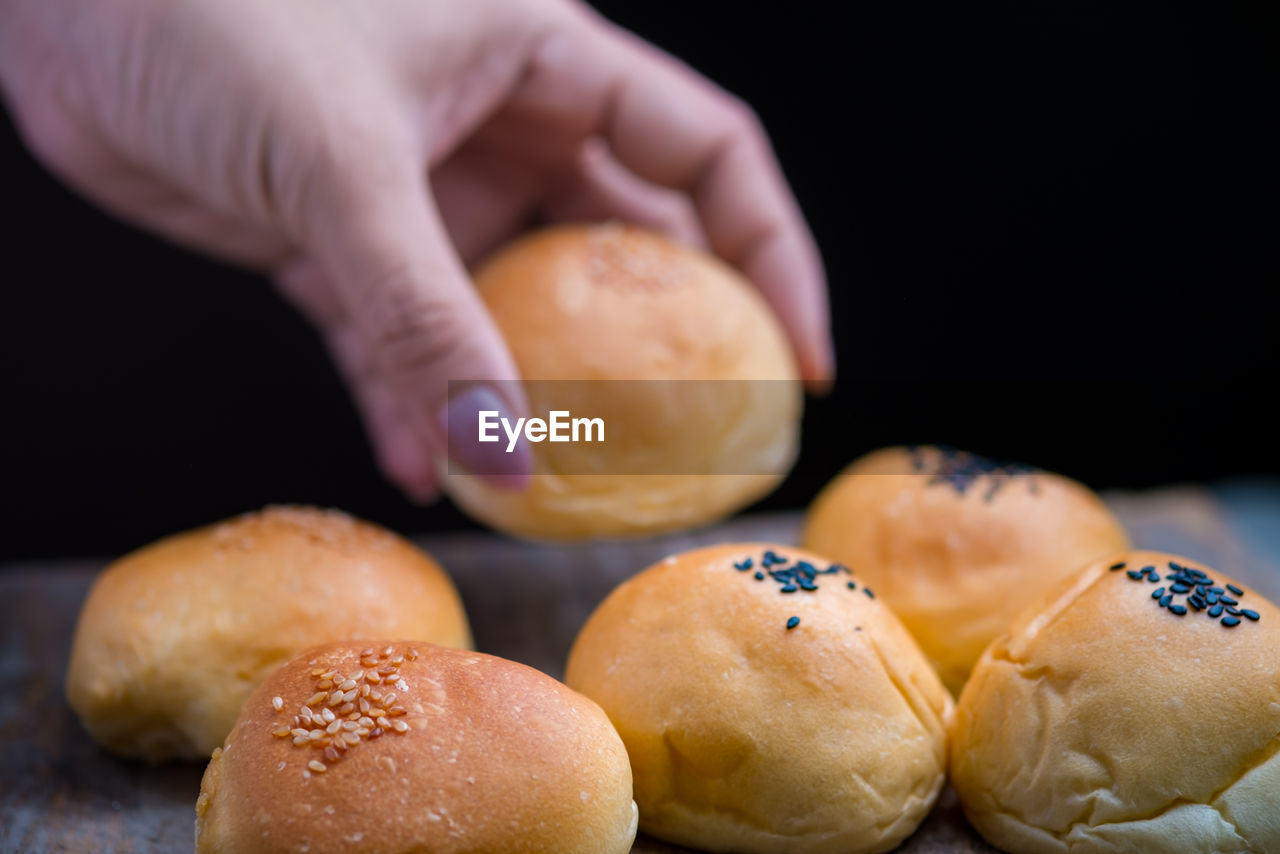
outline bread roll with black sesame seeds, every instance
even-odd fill
[[[1280,610],[1243,585],[1196,561],[1163,553],[1134,551],[1109,556],[1072,574],[1042,601],[1026,610],[984,653],[959,699],[951,746],[951,779],[971,822],[992,844],[1013,854],[1112,854],[1217,854],[1280,851]]]
[[[1127,533],[1105,505],[1090,489],[1065,477],[1015,464],[997,463],[966,452],[930,447],[882,449],[857,460],[823,489],[808,511],[801,541],[804,546],[844,562],[867,578],[909,628],[948,688],[956,695],[987,644],[1007,628],[1016,614],[1090,559],[1129,546]]]
[[[95,740],[112,752],[153,762],[177,759],[205,760],[227,735],[246,696],[264,678],[302,649],[337,638],[401,636],[466,648],[471,642],[466,615],[452,582],[436,562],[412,544],[382,528],[336,511],[301,507],[274,507],[169,537],[118,559],[97,578],[81,611],[74,638],[66,687],[69,702]]]
[[[945,779],[945,724],[952,710],[951,699],[909,634],[881,600],[868,594],[861,578],[810,552],[789,547],[742,543],[699,549],[666,559],[619,586],[594,612],[575,641],[568,662],[566,682],[600,704],[621,734],[631,760],[643,832],[699,850],[748,854],[867,854],[891,850],[913,831],[933,805]]]
[[[272,674],[247,700],[224,748],[214,754],[204,776],[197,805],[196,848],[197,854],[419,854],[626,854],[635,838],[637,818],[627,757],[620,739],[599,706],[537,670],[496,657],[412,642],[332,643],[305,652]],[[344,678],[356,684],[332,706],[320,684]],[[298,719],[305,710],[328,713],[322,726]],[[356,708],[344,713],[346,695],[354,690]]]
[[[444,474],[442,486],[463,511],[487,525],[512,535],[544,541],[637,536],[684,529],[717,521],[773,490],[790,468],[797,453],[802,396],[797,367],[781,326],[757,290],[734,269],[707,253],[680,245],[657,233],[621,224],[556,226],[536,232],[508,246],[474,272],[476,287],[509,347],[530,401],[529,415],[545,418],[553,408],[604,420],[605,443],[532,443],[534,473],[530,486],[521,493],[497,489],[466,473]]]

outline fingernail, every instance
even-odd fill
[[[490,386],[476,385],[468,388],[450,399],[439,411],[439,424],[447,439],[447,452],[450,463],[450,474],[463,473],[478,475],[494,487],[519,491],[528,485],[532,472],[532,456],[527,441],[516,441],[513,446],[501,424],[515,424],[504,401]],[[491,427],[487,431],[491,441],[481,441],[481,413]],[[454,469],[454,464],[464,471],[460,473]]]

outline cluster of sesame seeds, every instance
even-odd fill
[[[913,469],[917,472],[930,474],[929,485],[945,484],[950,486],[961,496],[982,479],[987,477],[990,481],[984,494],[984,500],[991,502],[1008,479],[1018,476],[1026,477],[1031,494],[1038,494],[1039,488],[1035,478],[1027,476],[1036,474],[1036,468],[1019,463],[994,460],[946,446],[933,446],[937,460],[929,466],[922,446],[908,446]]]
[[[1167,566],[1171,572],[1165,575],[1163,581],[1171,582],[1152,591],[1151,596],[1158,606],[1180,617],[1186,616],[1190,610],[1203,613],[1211,619],[1218,619],[1225,628],[1233,628],[1241,624],[1241,616],[1251,621],[1259,621],[1260,615],[1255,611],[1238,607],[1238,598],[1244,596],[1244,590],[1232,584],[1217,586],[1214,579],[1202,570],[1189,567],[1170,561]],[[1108,567],[1113,572],[1124,570],[1131,581],[1159,584],[1162,580],[1159,572],[1153,564],[1136,570],[1126,568],[1126,562],[1119,562]],[[1181,603],[1174,600],[1177,596],[1185,597]]]
[[[792,594],[799,591],[814,592],[819,588],[819,577],[827,575],[853,575],[852,571],[846,566],[836,563],[820,569],[811,562],[803,560],[794,561],[771,550],[765,550],[757,562],[753,556],[747,556],[732,564],[738,572],[745,573],[754,570],[753,577],[758,581],[773,580],[778,586],[779,594]],[[787,631],[796,628],[800,622],[799,616],[791,616],[786,623]],[[860,589],[854,580],[846,580],[846,589],[853,591]],[[875,599],[874,592],[864,585],[861,590],[869,598]]]
[[[291,738],[295,747],[322,751],[320,757],[309,761],[302,775],[309,778],[314,773],[324,773],[364,740],[376,739],[387,733],[405,734],[410,728],[403,718],[408,710],[397,702],[409,689],[400,672],[401,664],[418,658],[417,650],[410,648],[400,655],[390,645],[378,652],[370,646],[360,653],[361,670],[345,675],[334,669],[317,667],[311,671],[315,691],[292,718],[292,725],[283,720],[273,726],[271,732],[275,738]],[[283,713],[284,701],[278,696],[271,699],[274,714]]]

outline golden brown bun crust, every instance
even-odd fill
[[[532,413],[544,418],[549,408],[568,408],[576,416],[602,417],[608,430],[606,446],[533,444],[537,475],[529,489],[518,493],[491,489],[474,477],[453,475],[443,478],[450,495],[470,515],[499,530],[529,538],[555,540],[640,535],[710,523],[761,497],[776,485],[795,459],[802,397],[797,370],[782,329],[756,289],[720,260],[643,229],[618,225],[559,226],[536,232],[507,247],[475,273],[476,284],[525,380],[756,380],[752,383],[598,383],[556,387],[553,407],[548,385],[527,385]],[[588,464],[603,474],[583,474]]]
[[[329,644],[306,652],[270,676],[248,699],[223,751],[216,752],[206,771],[197,805],[197,851],[201,854],[267,854],[305,851],[311,854],[507,854],[626,854],[637,826],[625,748],[597,705],[532,668],[490,656],[411,642],[391,643],[391,656],[378,658],[378,670],[403,655],[396,677],[405,680],[387,706],[408,731],[362,735],[337,759],[326,758],[325,748],[272,734],[279,727],[292,726],[327,668],[349,676],[373,671],[362,642]],[[388,690],[385,682],[369,683],[367,676],[359,682],[362,698],[375,709],[383,706],[376,693]],[[389,644],[377,641],[369,649],[382,650]],[[310,770],[315,761],[326,770]],[[278,696],[283,710],[272,707]]]
[[[591,616],[572,647],[566,682],[601,704],[620,733],[630,755],[643,831],[679,844],[710,851],[855,854],[888,851],[913,831],[929,810],[944,782],[945,727],[952,701],[905,629],[882,602],[865,594],[859,576],[840,573],[817,576],[817,591],[785,593],[774,579],[755,580],[764,549],[824,569],[830,562],[794,547],[732,543],[683,553],[654,566],[618,587]],[[753,569],[740,572],[733,564],[752,555]],[[798,626],[786,628],[791,616],[799,617]]]
[[[1072,480],[1046,472],[937,480],[931,473],[960,464],[986,462],[972,455],[949,456],[933,448],[890,448],[874,452],[855,462],[825,488],[808,511],[802,539],[804,546],[842,561],[867,578],[908,627],[950,690],[957,694],[985,646],[1027,605],[1090,560],[1130,545],[1124,529],[1094,493]]]
[[[1117,553],[1087,567],[1028,610],[983,655],[959,700],[951,749],[951,779],[974,826],[993,844],[1015,854],[1138,852],[1145,854],[1207,854],[1280,851],[1280,613],[1259,595],[1209,567],[1174,555],[1138,551]],[[1206,572],[1220,588],[1233,583],[1245,594],[1231,597],[1260,616],[1230,628],[1193,607],[1178,617],[1152,596],[1161,587],[1171,590],[1169,561]],[[1160,571],[1160,581],[1132,580],[1126,573],[1151,566]],[[1186,605],[1188,595],[1179,593],[1170,604]]]
[[[117,560],[98,577],[83,607],[75,633],[67,682],[67,698],[93,737],[110,751],[151,761],[206,759],[228,734],[246,695],[282,662],[313,645],[340,637],[409,637],[451,646],[470,647],[470,634],[461,602],[451,581],[435,561],[408,542],[379,527],[335,511],[298,507],[275,507],[167,538]]]

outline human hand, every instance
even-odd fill
[[[620,219],[657,227],[691,243],[705,245],[742,270],[760,288],[788,331],[805,381],[817,389],[830,381],[832,366],[824,276],[815,246],[760,126],[747,108],[673,59],[568,0],[272,0],[95,0],[0,0],[0,82],[26,142],[51,170],[100,206],[174,241],[271,274],[284,294],[318,326],[361,411],[382,470],[411,496],[424,500],[436,495],[435,459],[444,454],[447,381],[494,382],[509,391],[517,373],[506,347],[469,282],[464,266],[523,230],[534,216],[556,219]],[[490,478],[518,486],[527,471],[528,457],[503,454],[510,473]],[[500,407],[519,412],[526,401],[506,399]],[[469,452],[455,436],[455,455]],[[473,396],[454,405],[479,406]]]

